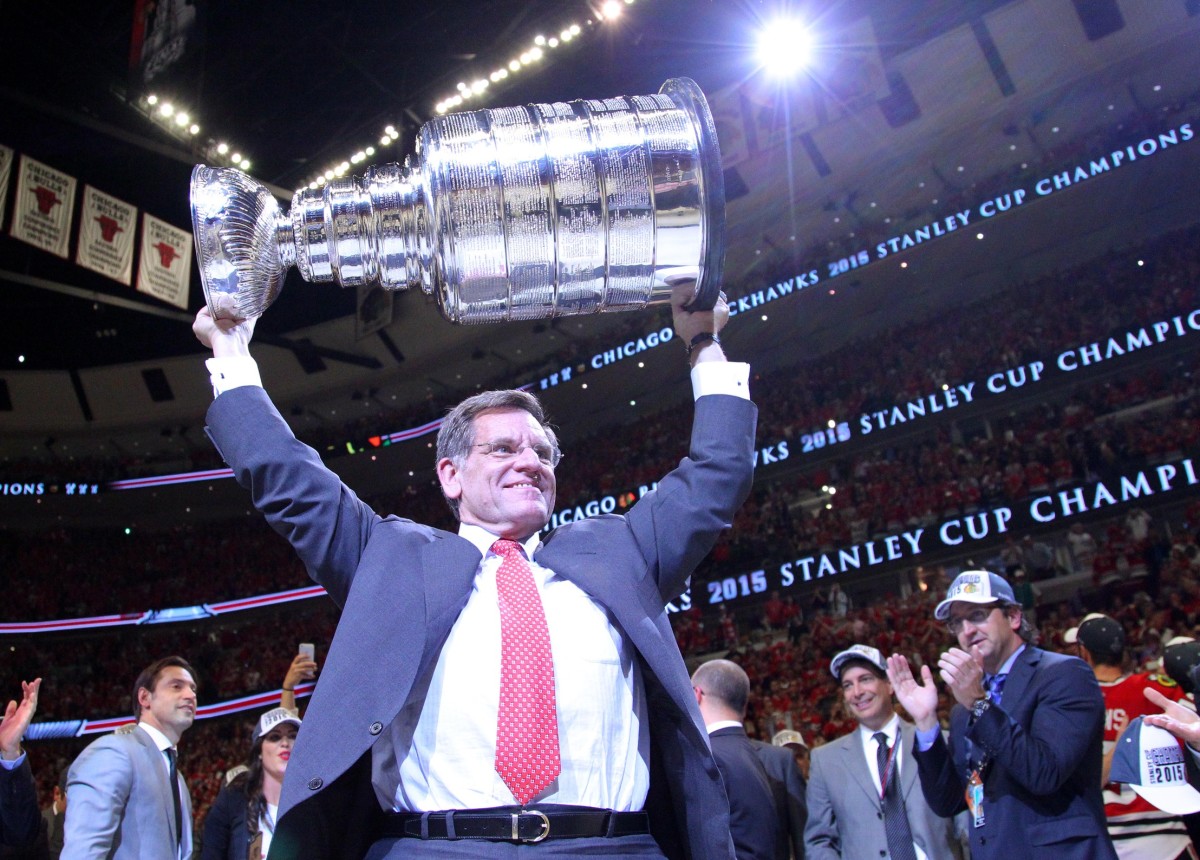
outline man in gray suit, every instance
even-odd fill
[[[134,685],[134,716],[139,720],[91,743],[70,766],[67,781],[68,810],[62,860],[164,858],[189,859],[193,848],[190,794],[177,767],[177,745],[181,736],[193,723],[197,709],[196,686],[193,669],[182,657],[173,656],[160,659],[142,671]]]
[[[727,800],[690,681],[665,612],[749,492],[753,477],[755,408],[748,398],[748,365],[726,361],[717,337],[729,315],[723,298],[712,311],[690,311],[691,285],[671,293],[675,335],[686,351],[696,403],[688,456],[623,515],[594,516],[541,533],[555,510],[559,448],[538,399],[520,390],[473,395],[449,413],[438,432],[436,470],[442,491],[459,521],[457,533],[374,512],[294,436],[261,387],[249,346],[254,321],[213,320],[206,307],[198,313],[192,330],[215,354],[207,363],[217,396],[208,413],[208,434],[272,527],[289,540],[313,577],[342,608],[337,632],[289,765],[270,854],[278,858],[381,858],[521,852],[729,860],[733,853]],[[512,710],[506,704],[518,692],[537,703]],[[529,723],[513,743],[510,727]],[[509,659],[529,666],[508,672]]]
[[[877,648],[857,643],[834,657],[829,668],[840,684],[847,711],[860,725],[854,732],[813,750],[807,793],[808,817],[805,839],[808,860],[890,857],[894,860],[941,860],[964,857],[961,844],[956,838],[953,820],[938,817],[927,806],[919,783],[917,766],[906,755],[913,745],[913,725],[900,720],[895,710],[884,658]]]

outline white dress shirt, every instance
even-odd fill
[[[176,747],[162,732],[155,727],[144,722],[138,722],[139,727],[149,735],[161,753],[161,759],[170,783],[170,761],[166,751]],[[180,842],[179,853],[180,857],[190,856],[192,849],[192,828],[186,805],[180,795],[181,820],[183,833]],[[178,781],[172,788],[178,793],[179,789]],[[178,766],[178,754],[176,750],[177,760],[177,773],[182,773]]]
[[[497,537],[478,526],[461,525],[458,534],[473,543],[483,555],[467,601],[442,648],[424,696],[415,695],[372,748],[372,782],[382,807],[399,811],[432,811],[513,805],[516,799],[495,770],[495,758],[500,669],[500,620],[495,577],[501,559],[489,550]],[[648,709],[640,663],[606,610],[573,583],[531,560],[541,538],[535,534],[522,544],[546,613],[554,665],[561,772],[536,801],[630,811],[642,810],[649,785],[649,742]],[[748,399],[749,364],[726,362],[700,362],[690,371],[694,398],[709,394],[726,394]],[[255,361],[240,357],[207,360],[215,395],[242,385],[262,386]]]
[[[882,804],[883,786],[877,760],[879,744],[874,738],[877,731],[881,731],[887,736],[889,749],[893,750],[892,779],[897,781],[898,790],[901,784],[899,780],[905,757],[900,735],[900,724],[898,716],[893,715],[892,719],[880,730],[873,730],[860,724],[858,732],[877,795],[881,798]],[[918,860],[928,860],[927,856],[914,841],[914,849]]]

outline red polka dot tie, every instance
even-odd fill
[[[559,774],[561,769],[558,739],[553,662],[545,614],[530,568],[515,541],[497,540],[490,549],[502,558],[497,574],[497,587],[501,626],[501,675],[497,729],[495,768],[518,802],[523,806],[543,791]]]

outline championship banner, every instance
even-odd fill
[[[144,214],[142,220],[141,252],[136,285],[137,290],[186,310],[188,306],[188,295],[192,246],[192,235],[148,214]]]
[[[393,320],[394,291],[385,289],[375,284],[360,284],[357,289],[356,340],[360,340],[390,325]]]
[[[0,226],[3,225],[9,182],[14,154],[13,150],[7,147],[0,145]]]
[[[135,0],[130,49],[130,66],[137,74],[143,87],[155,81],[156,86],[170,88],[188,79],[189,73],[194,73],[203,42],[198,23],[199,0]]]
[[[828,108],[830,120],[859,111],[876,103],[889,94],[889,88],[871,18],[865,15],[825,38],[818,49],[823,58],[818,62],[819,70],[816,74]]]
[[[814,130],[827,122],[827,115],[815,81],[807,79],[791,83],[785,88],[776,82],[761,77],[750,80],[739,86],[736,91],[742,102],[742,111],[745,118],[745,133],[750,149],[756,153],[763,153]]]
[[[135,207],[85,184],[82,199],[76,259],[78,264],[115,280],[127,286],[131,285],[133,250],[137,211]]]
[[[69,231],[74,208],[76,179],[26,156],[22,155],[18,174],[17,191],[10,233],[13,237],[63,258],[68,258]]]
[[[722,166],[727,169],[744,162],[749,156],[749,145],[740,89],[736,86],[727,86],[719,90],[709,98],[709,102],[720,146]]]

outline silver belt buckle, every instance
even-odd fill
[[[511,813],[511,841],[533,844],[543,841],[550,834],[550,822],[546,814],[537,810],[523,810],[519,813]],[[522,837],[519,832],[519,820],[521,815],[537,815],[541,820],[541,832],[536,836],[529,838]]]

